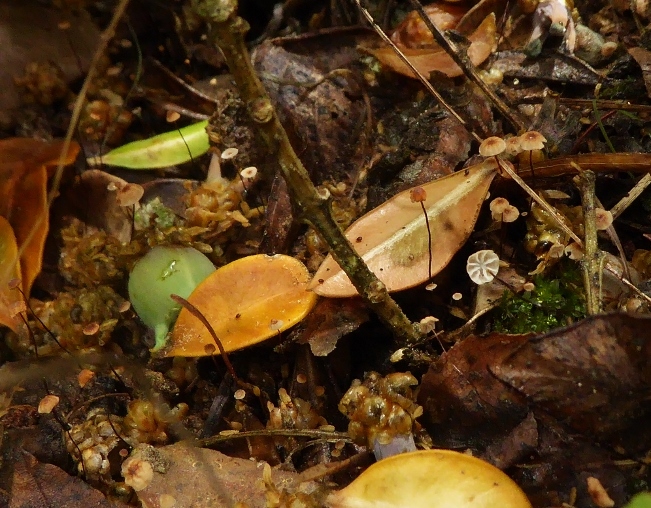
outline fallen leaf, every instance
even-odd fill
[[[436,46],[433,35],[421,17],[418,11],[415,10],[408,13],[403,20],[395,29],[391,35],[391,40],[397,45],[408,48],[421,48],[425,47]],[[467,10],[465,6],[461,6],[448,3],[442,4],[436,3],[432,3],[424,6],[424,10],[429,18],[439,29],[443,31],[455,28]]]
[[[49,212],[47,206],[47,187],[48,169],[56,168],[63,145],[63,141],[46,142],[29,138],[9,138],[0,141],[0,195],[3,199],[0,203],[0,216],[5,218],[12,227],[20,256],[21,285],[24,292],[29,294],[33,281],[41,270],[43,250],[49,226]],[[16,269],[15,265],[3,265],[0,269],[0,283],[10,280]],[[72,164],[79,150],[79,144],[72,142],[64,159],[64,165]]]
[[[0,266],[4,267],[1,273],[0,282],[0,325],[7,326],[13,330],[16,331],[20,321],[14,314],[12,310],[13,306],[23,298],[18,290],[9,288],[9,282],[15,278],[20,278],[20,263],[18,259],[18,249],[13,231],[10,225],[6,219],[0,216]]]
[[[400,48],[418,71],[427,78],[432,71],[439,71],[450,77],[462,76],[463,72],[460,68],[444,50],[439,47],[437,48],[420,49]],[[470,61],[476,66],[484,62],[496,48],[497,42],[497,32],[494,14],[490,14],[468,38],[470,44],[467,50]],[[412,78],[416,77],[409,67],[398,57],[392,48],[387,47],[376,49],[366,49],[382,63],[394,71]]]
[[[306,290],[310,274],[301,262],[289,256],[281,255],[256,255],[242,258],[218,269],[197,286],[188,299],[206,318],[212,326],[227,352],[238,350],[277,335],[302,320],[316,303],[316,295]],[[212,354],[206,347],[214,349],[216,345],[210,334],[199,320],[184,308],[180,313],[172,332],[170,349],[165,351],[164,356],[185,356],[194,357]]]
[[[494,375],[526,396],[530,402],[585,435],[603,439],[630,428],[638,419],[648,415],[651,410],[647,402],[651,381],[649,366],[651,362],[651,342],[648,337],[649,318],[620,314],[590,317],[570,326],[527,341],[500,362],[489,367]]]
[[[182,444],[177,444],[153,449],[150,445],[141,445],[129,456],[152,464],[153,476],[144,488],[136,492],[144,507],[161,508],[168,506],[203,508],[231,508],[235,506],[247,506],[251,508],[266,508],[266,490],[263,480],[263,463],[244,459],[230,457],[214,450],[198,448]],[[272,470],[272,479],[275,484],[291,490],[298,487],[298,473]]]
[[[32,508],[50,506],[58,506],[70,508],[105,508],[127,506],[120,502],[109,502],[99,491],[94,489],[80,478],[68,475],[65,471],[53,465],[40,463],[33,455],[21,450],[14,450],[11,454],[12,462],[3,464],[4,468],[8,471],[13,471],[8,508]]]
[[[428,268],[430,246],[427,225],[420,203],[411,202],[410,190],[400,193],[359,219],[347,229],[346,236],[373,272],[386,286],[389,291],[397,291],[413,287],[426,281],[430,275],[435,275],[443,269],[470,235],[489,187],[496,173],[496,165],[492,159],[421,186],[426,192],[425,206],[431,233],[431,267]],[[308,288],[320,295],[331,297],[348,297],[358,294],[347,276],[332,257],[328,255],[316,273]]]
[[[93,21],[91,15],[84,9],[65,9],[36,2],[0,2],[0,45],[3,49],[0,54],[0,124],[13,124],[21,116],[16,114],[21,105],[23,94],[13,79],[24,70],[27,64],[34,62],[56,62],[67,82],[71,82],[85,74],[94,54],[100,35],[100,31]]]

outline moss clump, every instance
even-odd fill
[[[534,278],[535,289],[519,294],[505,292],[496,313],[494,324],[494,329],[499,332],[519,334],[537,332],[545,332],[558,327],[567,325],[578,319],[582,319],[586,315],[584,294],[582,289],[579,270],[572,266],[560,266],[556,274],[556,278],[540,276]]]

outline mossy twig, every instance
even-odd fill
[[[601,292],[604,257],[602,252],[598,249],[595,204],[595,176],[594,172],[587,170],[580,173],[576,178],[582,201],[584,225],[584,255],[581,263],[586,294],[586,308],[588,316],[601,313]]]
[[[419,340],[419,333],[388,293],[384,284],[376,278],[348,241],[331,215],[329,200],[318,193],[291,145],[268,95],[253,68],[244,37],[249,28],[245,20],[237,16],[237,0],[193,0],[192,6],[196,14],[208,23],[211,37],[222,51],[238,88],[239,93],[260,136],[270,153],[275,155],[291,195],[295,211],[301,220],[310,223],[328,245],[334,258],[349,277],[359,293],[380,318],[393,332],[400,345],[410,344]]]

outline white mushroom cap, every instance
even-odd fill
[[[467,261],[467,272],[472,281],[479,285],[491,282],[495,277],[499,270],[499,257],[493,250],[481,250],[471,255],[470,255]]]

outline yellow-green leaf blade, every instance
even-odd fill
[[[411,202],[410,189],[395,196],[353,223],[346,232],[346,236],[373,272],[387,287],[388,291],[397,291],[415,286],[427,280],[429,273],[429,255],[427,225],[420,203]],[[425,203],[432,237],[432,260],[431,271],[433,275],[442,270],[470,235],[489,187],[496,173],[496,164],[490,160],[421,186],[427,193]],[[358,294],[349,279],[330,254],[322,264],[310,284],[310,288],[321,296],[336,297],[347,297]]]
[[[187,162],[207,152],[209,148],[209,139],[205,129],[209,121],[205,120],[183,128],[157,135],[147,139],[132,142],[112,150],[100,157],[93,157],[88,159],[89,164],[95,166],[102,164],[106,165],[123,167],[133,169],[152,169],[170,166]]]

